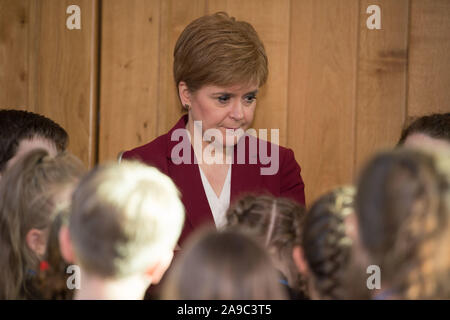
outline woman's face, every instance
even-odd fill
[[[193,130],[194,121],[202,121],[202,135],[209,129],[218,129],[223,138],[222,141],[217,141],[223,146],[231,146],[235,145],[244,132],[249,128],[253,120],[256,104],[256,97],[258,90],[258,85],[237,85],[226,87],[222,87],[211,85],[206,85],[193,93],[186,91],[180,90],[180,94],[183,104],[189,104],[189,118],[187,128],[192,134]],[[236,129],[243,129],[240,133]]]

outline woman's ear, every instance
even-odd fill
[[[183,107],[187,105],[191,105],[191,93],[187,85],[184,81],[180,81],[178,85],[178,91],[181,103],[182,103]]]
[[[47,240],[47,232],[37,229],[33,228],[27,233],[26,238],[26,242],[29,248],[34,252],[40,257],[42,257],[45,255]]]
[[[304,275],[307,276],[309,272],[309,270],[306,259],[305,259],[303,250],[301,246],[294,246],[292,254],[294,262],[299,272]]]
[[[75,256],[73,250],[72,244],[71,242],[69,229],[68,227],[63,225],[60,229],[58,237],[59,239],[59,246],[61,254],[63,258],[66,262],[70,264],[75,262]]]

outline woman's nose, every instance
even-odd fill
[[[243,119],[244,115],[243,106],[241,102],[240,101],[236,101],[232,106],[231,114],[230,115],[233,119],[238,120],[239,120]]]

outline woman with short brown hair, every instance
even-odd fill
[[[182,199],[186,209],[186,221],[180,241],[181,244],[192,231],[204,224],[215,224],[219,229],[226,224],[225,213],[230,203],[242,193],[270,193],[276,196],[288,197],[301,204],[305,202],[303,181],[300,175],[300,169],[291,150],[255,137],[245,132],[251,125],[255,114],[257,93],[260,87],[265,84],[268,76],[268,62],[264,46],[253,27],[247,22],[239,21],[225,13],[221,12],[215,14],[203,16],[190,23],[181,34],[175,46],[173,72],[181,104],[187,112],[170,131],[145,145],[123,153],[123,158],[137,158],[158,168],[173,179],[183,195]]]

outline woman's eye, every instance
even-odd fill
[[[228,102],[230,98],[230,96],[226,95],[222,95],[224,96],[221,96],[217,98],[220,103],[224,104]]]
[[[256,96],[254,95],[247,95],[249,96],[245,96],[244,99],[246,103],[250,104],[254,101],[256,100]]]

